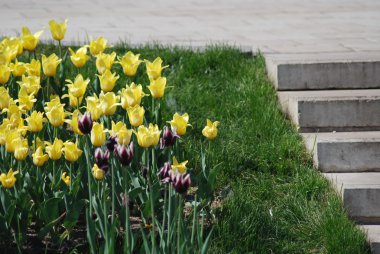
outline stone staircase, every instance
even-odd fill
[[[344,205],[350,217],[366,232],[371,245],[372,253],[380,253],[380,52],[372,53],[302,54],[266,54],[267,73],[278,91],[278,98],[283,110],[298,128],[304,139],[306,147],[313,156],[314,163],[342,196]]]

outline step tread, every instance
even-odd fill
[[[371,189],[376,189],[380,188],[380,172],[365,172],[361,173],[323,173],[323,175],[339,188],[340,186],[344,189],[364,189],[362,188]]]
[[[380,254],[380,225],[358,225],[359,228],[364,232],[365,232],[370,243],[372,252],[374,254]]]
[[[346,142],[380,142],[380,131],[358,131],[356,132],[329,132],[307,133],[301,133],[302,136],[307,144],[311,144],[324,142],[325,143],[333,143],[337,142],[341,143]]]
[[[265,54],[266,59],[275,63],[332,63],[337,62],[341,63],[360,62],[373,62],[380,61],[380,52],[345,52],[343,53],[320,53],[314,54],[310,53],[292,54]]]
[[[329,101],[334,100],[371,100],[380,98],[380,89],[349,89],[347,90],[323,90],[301,91],[278,91],[278,95],[280,100],[290,99],[300,101],[312,101],[319,100],[317,101],[325,100]]]

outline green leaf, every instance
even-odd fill
[[[211,236],[213,232],[213,228],[212,228],[205,241],[203,244],[201,251],[201,254],[206,254],[209,247],[209,243]]]
[[[95,245],[96,247],[95,239],[95,235],[96,233],[95,228],[95,224],[92,220],[92,218],[89,214],[89,211],[86,207],[86,227],[87,231],[86,233],[88,242],[89,242],[91,253],[97,253],[96,250]]]
[[[86,202],[86,200],[82,199],[80,200],[75,202],[67,211],[66,217],[64,222],[63,224],[65,228],[69,230],[74,227],[77,223],[79,216]]]

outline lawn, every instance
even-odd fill
[[[169,67],[163,70],[163,76],[167,77],[167,89],[161,102],[160,117],[164,121],[155,120],[162,124],[170,120],[175,112],[183,113],[188,112],[191,126],[187,128],[187,134],[180,138],[183,149],[180,154],[181,160],[188,160],[187,168],[194,175],[201,175],[204,164],[201,151],[208,151],[208,164],[216,174],[215,192],[208,195],[214,199],[212,206],[205,208],[211,217],[206,223],[206,232],[212,231],[209,253],[369,253],[369,247],[364,236],[349,219],[343,208],[339,197],[324,178],[313,167],[311,157],[307,154],[297,130],[284,116],[279,109],[275,91],[266,76],[264,58],[259,54],[254,56],[241,53],[238,49],[221,46],[209,46],[202,53],[174,47],[169,48],[156,45],[148,45],[136,48],[125,44],[117,44],[107,52],[115,51],[120,56],[130,50],[141,55],[142,59],[154,59],[159,55]],[[220,122],[218,136],[214,141],[206,142],[202,134],[207,118]],[[85,78],[90,77],[92,87],[96,72],[95,62],[92,58],[80,71]],[[143,68],[139,68],[133,81],[143,85],[145,93],[150,91],[145,87],[150,83]],[[115,65],[113,70],[120,75],[115,89],[119,89],[132,80],[123,75],[121,67]],[[37,55],[55,52],[59,55],[57,47],[49,43],[37,47]],[[66,78],[73,80],[79,70],[67,64]],[[74,203],[81,209],[75,216],[80,218],[85,212],[85,204]],[[122,116],[119,109],[116,119],[125,121],[125,112]],[[105,193],[96,198],[107,202]],[[98,185],[93,188],[111,188],[110,185]],[[47,132],[49,137],[55,136],[51,128]],[[120,200],[120,211],[127,210]],[[77,248],[71,238],[71,250]],[[19,59],[27,61],[28,55],[26,54]],[[159,199],[152,195],[147,201]],[[83,157],[81,167],[88,162]],[[163,161],[160,157],[155,168]],[[115,183],[121,188],[124,183]],[[150,112],[151,120],[156,116]],[[152,186],[144,190],[148,193]],[[65,133],[66,129],[61,129],[61,133]],[[109,225],[105,216],[105,225]],[[66,198],[71,199],[65,194],[61,194]],[[145,158],[149,163],[149,155]]]

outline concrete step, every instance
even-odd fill
[[[307,54],[265,54],[268,75],[274,84],[277,90],[315,90],[338,89],[357,89],[380,88],[380,52],[369,52],[367,53],[359,52],[345,53],[329,53]]]
[[[312,91],[286,91],[278,92],[278,98],[284,112],[288,114],[292,121],[299,127],[301,132],[318,132],[341,131],[371,131],[380,130],[380,89],[367,89],[363,90],[334,90]]]
[[[380,254],[380,225],[359,225],[359,229],[360,227],[367,235],[367,237],[370,243],[371,249],[372,254]]]
[[[348,212],[349,216],[354,220],[360,223],[371,224],[380,224],[380,173],[324,173],[325,177],[331,181],[333,185],[342,195],[344,206]]]
[[[334,172],[338,173],[347,172],[357,172],[380,171],[380,131],[374,131],[372,132],[339,132],[317,133],[305,133],[301,134],[304,140],[307,149],[313,156],[315,166],[319,168],[323,172]]]

